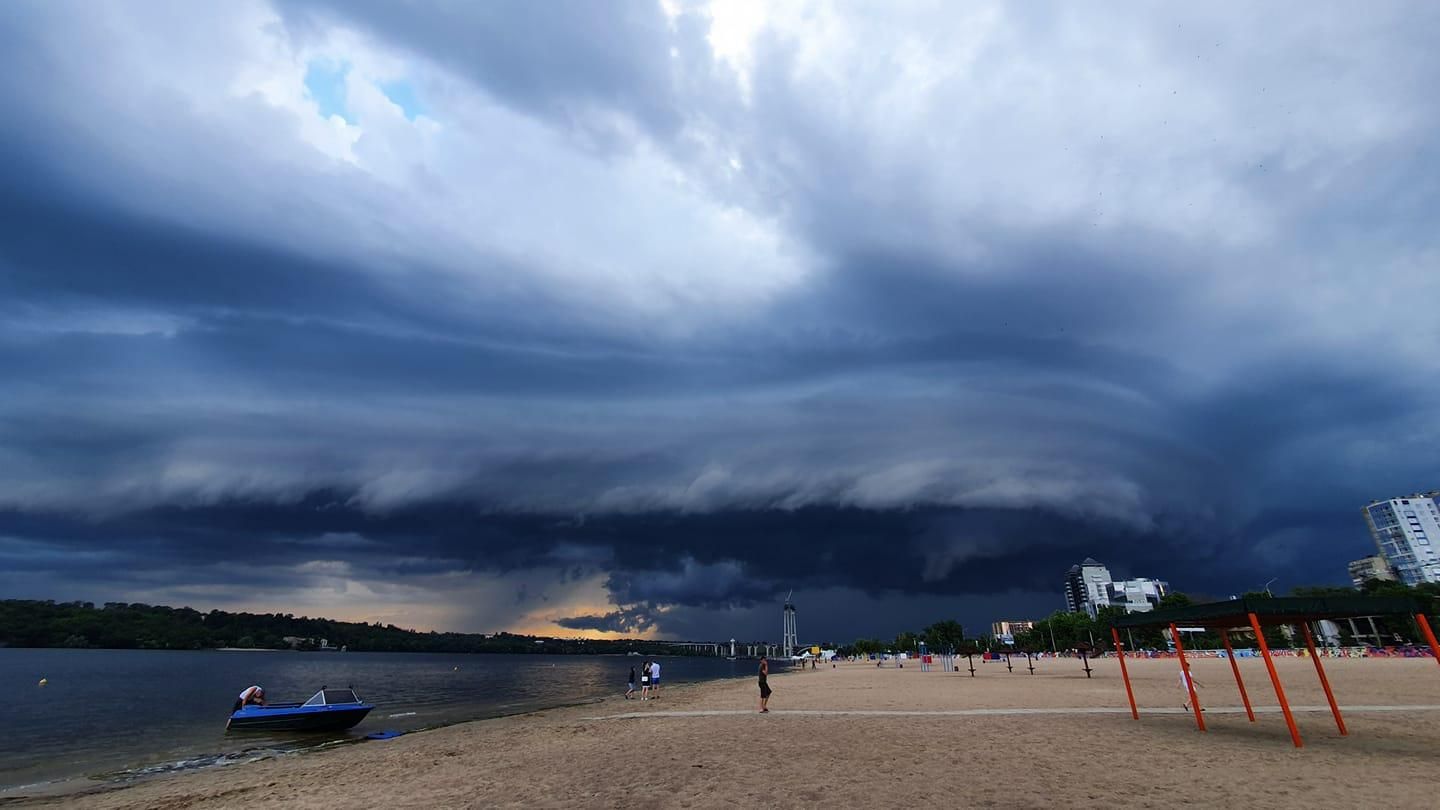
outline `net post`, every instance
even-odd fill
[[[1248,694],[1239,671],[1235,655],[1228,637],[1228,629],[1223,627],[1219,629],[1221,638],[1232,668],[1233,673],[1250,723],[1256,721],[1252,706],[1248,698]]]
[[[1436,659],[1437,663],[1440,663],[1440,642],[1437,642],[1436,636],[1429,623],[1427,618],[1423,612],[1416,612],[1415,617],[1416,621],[1431,648],[1432,652]]]
[[[1264,659],[1271,680],[1295,747],[1303,747],[1303,743],[1272,659],[1257,616],[1254,612],[1250,612],[1248,616],[1251,627],[1256,636],[1258,646]]]
[[[1344,723],[1337,703],[1334,697],[1315,646],[1310,626],[1308,621],[1303,621],[1302,626],[1308,651],[1314,663],[1317,673],[1341,736],[1348,736],[1348,732]]]
[[[1172,621],[1170,628],[1180,663],[1183,677],[1189,696],[1198,729],[1203,732],[1207,730],[1205,724],[1202,708],[1199,703],[1184,651],[1177,626]]]
[[[1111,627],[1112,636],[1119,659],[1123,680],[1133,719],[1138,720],[1139,718],[1138,711],[1130,681],[1128,677],[1128,671],[1125,660],[1124,650],[1116,629]]]

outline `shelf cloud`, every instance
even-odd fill
[[[1168,9],[904,3],[884,11],[828,4],[631,3],[576,8],[298,1],[197,4],[16,3],[0,15],[0,164],[0,587],[6,595],[299,610],[443,629],[759,638],[778,635],[778,600],[794,588],[812,632],[836,639],[893,632],[954,614],[971,625],[1058,608],[1063,571],[1086,555],[1197,594],[1228,596],[1277,575],[1293,584],[1344,582],[1346,561],[1373,552],[1358,510],[1367,500],[1440,486],[1440,319],[1440,146],[1440,58],[1428,39],[1440,11],[1428,3]]]

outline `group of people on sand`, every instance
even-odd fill
[[[660,666],[659,661],[645,661],[639,669],[639,685],[640,699],[645,700],[658,697],[660,682]],[[629,675],[628,688],[625,694],[625,699],[631,699],[637,690],[637,668],[631,667]]]
[[[660,664],[655,660],[645,661],[638,669],[639,673],[638,680],[641,701],[658,697],[660,678]],[[760,693],[759,712],[768,713],[768,702],[773,692],[768,683],[769,666],[767,657],[762,656],[759,661],[758,674],[758,682]],[[624,696],[627,700],[632,699],[637,690],[637,668],[632,667],[629,674],[628,689]]]

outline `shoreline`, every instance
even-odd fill
[[[124,791],[163,780],[181,779],[251,766],[259,763],[330,754],[354,746],[372,743],[387,743],[400,737],[413,737],[465,726],[542,715],[548,712],[578,710],[617,701],[628,703],[621,695],[579,700],[433,725],[410,730],[386,740],[372,740],[362,736],[335,740],[291,749],[257,748],[219,754],[198,753],[191,758],[235,759],[198,766],[169,768],[169,763],[160,762],[137,765],[132,769],[89,775],[81,775],[0,789],[0,807],[21,806],[40,806],[56,800],[82,799]],[[666,687],[677,691],[700,688],[720,682],[731,682],[747,676],[734,676],[674,684]],[[234,648],[243,652],[298,652],[291,650]]]
[[[1093,662],[1095,678],[1087,678],[1074,663],[1060,658],[1029,674],[988,668],[976,675],[852,664],[777,677],[769,716],[756,713],[757,691],[750,676],[671,685],[657,702],[624,701],[617,695],[591,702],[451,725],[387,740],[162,777],[65,797],[35,797],[12,803],[24,807],[75,806],[122,810],[156,807],[329,807],[376,803],[402,807],[511,806],[703,807],[774,803],[778,795],[803,806],[877,795],[901,804],[940,801],[960,806],[1047,805],[1064,800],[1086,805],[1123,800],[1130,807],[1171,807],[1177,795],[1193,806],[1362,806],[1382,800],[1391,807],[1427,807],[1434,803],[1429,781],[1440,736],[1440,672],[1433,659],[1335,661],[1326,671],[1345,711],[1350,737],[1337,734],[1309,660],[1277,661],[1307,747],[1292,747],[1260,661],[1241,662],[1258,721],[1247,722],[1226,660],[1194,661],[1210,731],[1202,735],[1179,705],[1175,661],[1138,661],[1130,664],[1142,721],[1131,720],[1115,662]]]

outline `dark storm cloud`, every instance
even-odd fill
[[[0,133],[0,491],[0,584],[100,599],[129,590],[196,600],[330,588],[445,602],[457,581],[494,576],[494,599],[474,606],[474,625],[595,586],[610,603],[556,606],[559,628],[629,632],[773,634],[773,600],[792,589],[817,596],[816,630],[845,636],[841,621],[912,627],[952,610],[969,624],[1050,609],[1063,570],[1084,556],[1212,596],[1252,587],[1257,574],[1333,583],[1369,545],[1356,509],[1368,499],[1437,485],[1434,296],[1435,106],[1424,91],[1440,64],[1408,22],[1432,12],[1387,5],[1365,20],[1380,51],[1335,44],[1343,14],[1305,14],[1294,42],[1273,18],[1238,22],[1197,12],[1184,31],[1130,16],[1061,26],[1013,9],[987,20],[904,7],[867,21],[864,8],[776,18],[742,48],[711,38],[709,10],[638,3],[565,9],[301,2],[122,17],[102,9],[63,28],[60,11],[32,4],[0,21],[0,92],[19,125]],[[303,83],[312,60],[349,64],[345,118],[322,117]],[[383,86],[398,78],[419,87],[426,113],[406,118],[388,106]],[[1114,26],[1153,48],[1095,51]]]
[[[875,510],[812,508],[793,511],[763,510],[696,515],[664,514],[586,519],[583,525],[559,524],[540,515],[495,514],[467,504],[433,504],[395,509],[378,515],[347,505],[336,493],[317,493],[291,504],[239,504],[153,509],[95,521],[12,512],[0,515],[0,537],[22,537],[35,547],[31,567],[86,580],[107,576],[120,548],[134,569],[239,584],[276,580],[273,567],[255,574],[236,555],[272,566],[296,566],[296,584],[310,576],[298,567],[310,560],[343,557],[361,577],[402,580],[415,575],[480,571],[501,573],[558,566],[560,579],[608,569],[607,589],[621,604],[723,609],[769,603],[783,590],[853,589],[880,598],[902,591],[913,595],[986,594],[1050,589],[1068,562],[1081,553],[1115,559],[1118,572],[1173,567],[1177,559],[1218,569],[1210,578],[1191,577],[1194,587],[1210,588],[1255,562],[1246,547],[1219,536],[1186,536],[1194,525],[1147,532],[1034,510],[961,509]]]
[[[637,634],[645,632],[656,625],[655,616],[643,608],[631,608],[611,612],[601,615],[590,615],[571,617],[563,617],[556,620],[556,624],[564,628],[579,630],[595,630],[614,633]]]

